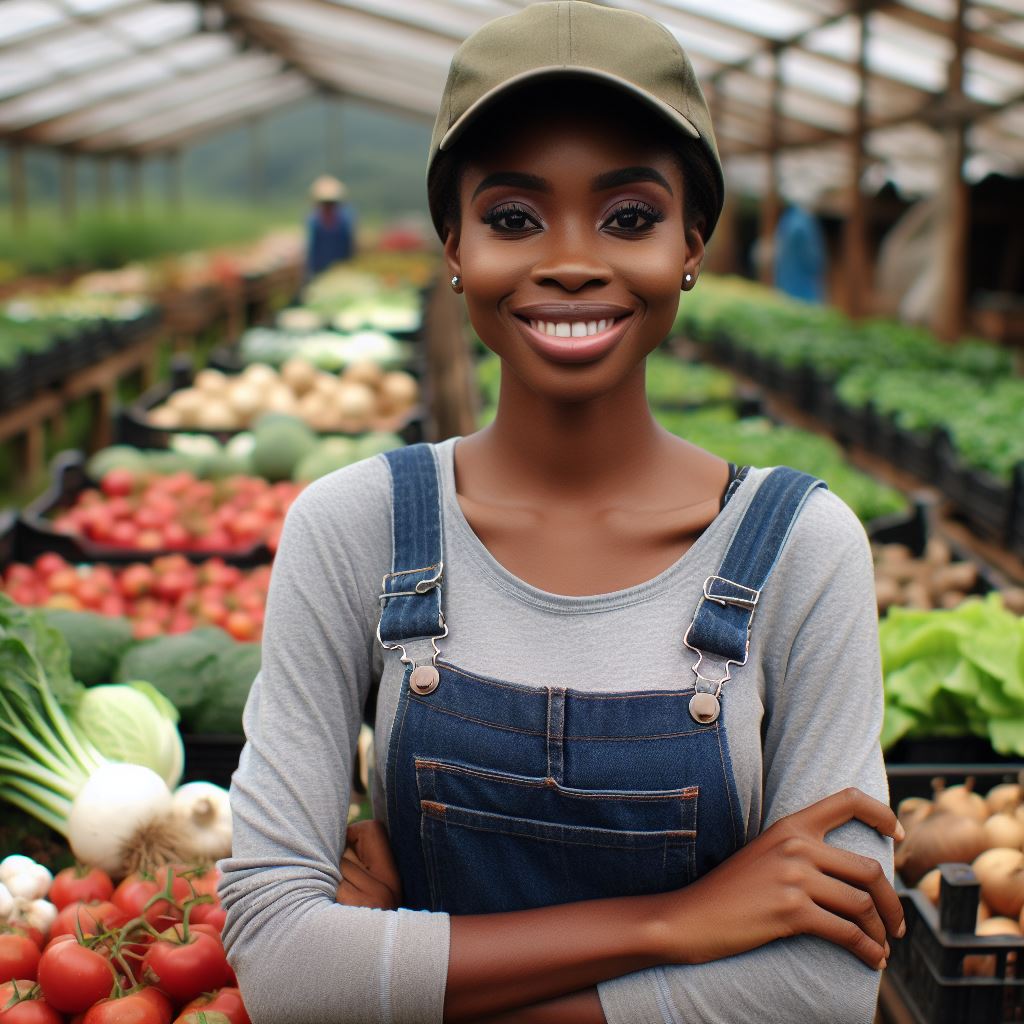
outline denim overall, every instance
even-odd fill
[[[392,475],[394,556],[392,570],[383,581],[378,639],[386,649],[400,649],[406,666],[387,754],[386,791],[390,837],[403,884],[405,907],[461,914],[499,912],[595,898],[656,893],[683,887],[724,860],[746,841],[720,702],[725,703],[730,668],[746,662],[751,620],[759,595],[805,499],[822,482],[787,468],[774,469],[762,483],[735,534],[718,574],[707,579],[683,641],[695,654],[694,668],[675,690],[587,692],[564,686],[529,686],[476,675],[440,660],[436,641],[448,633],[442,606],[443,559],[440,488],[433,447],[421,444],[386,453]],[[430,638],[435,655],[415,665],[402,645]]]

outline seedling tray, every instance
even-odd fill
[[[185,754],[185,764],[182,783],[194,781],[209,781],[226,789],[230,786],[231,775],[238,766],[239,758],[245,742],[244,736],[231,734],[184,734],[183,739]]]

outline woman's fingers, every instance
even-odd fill
[[[833,913],[819,906],[811,904],[804,910],[798,931],[807,934],[812,934],[845,948],[872,969],[881,970],[886,966],[886,949],[884,945],[876,941],[855,922]]]
[[[380,909],[395,909],[398,904],[396,895],[389,886],[374,875],[359,860],[350,848],[346,848],[341,861],[342,881],[337,890],[337,901],[350,905],[373,907]]]
[[[885,952],[886,943],[886,929],[870,893],[832,877],[822,875],[814,879],[808,895],[816,905],[855,924]]]
[[[900,938],[905,930],[903,908],[898,896],[877,860],[823,844],[818,850],[817,865],[822,872],[855,887],[869,897],[874,912],[880,921],[886,934]]]
[[[387,877],[392,876],[397,879],[398,873],[391,849],[387,833],[382,823],[376,820],[366,820],[352,824],[348,833],[348,841],[362,862],[372,872],[379,877]]]
[[[904,831],[894,811],[887,805],[869,796],[859,789],[850,787],[827,797],[790,816],[810,822],[822,838],[829,832],[855,819],[898,841],[904,837]]]

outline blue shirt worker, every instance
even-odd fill
[[[820,303],[825,299],[825,281],[827,257],[824,235],[816,216],[801,206],[795,205],[788,208],[782,215],[777,226],[775,236],[775,285],[784,292],[802,301]]]
[[[310,196],[316,205],[308,220],[308,242],[306,266],[306,279],[311,278],[335,263],[349,260],[354,255],[355,217],[351,204],[347,202],[347,188],[340,180],[325,174],[315,180],[310,190]]]

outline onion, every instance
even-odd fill
[[[991,847],[1019,849],[1024,845],[1024,822],[1012,813],[997,813],[992,815],[982,824]]]
[[[937,906],[939,902],[939,898],[941,882],[941,872],[939,868],[933,868],[924,875],[917,884],[917,889],[922,892],[931,903]]]
[[[987,849],[974,860],[972,867],[980,883],[982,895],[985,901],[996,914],[1018,918],[1024,905],[1024,854],[1020,849],[998,848]]]
[[[1004,917],[991,917],[977,925],[975,934],[981,936],[1020,936],[1022,933],[1017,921]],[[963,976],[968,977],[994,977],[997,964],[997,957],[995,953],[984,955],[974,955],[965,957],[963,961]],[[1014,964],[1017,958],[1015,953],[1011,952],[1006,955],[1006,965]]]
[[[971,863],[988,845],[982,825],[974,819],[945,812],[935,811],[916,826],[898,847],[895,854],[895,865],[905,884],[913,886],[931,869],[942,863]]]
[[[139,831],[170,815],[171,807],[171,794],[164,780],[152,769],[134,764],[108,762],[94,771],[73,800],[67,819],[67,835],[73,854],[81,863],[99,867],[115,877],[123,872],[125,850]]]
[[[990,790],[985,798],[990,814],[1005,813],[1012,813],[1022,804],[1022,795],[1021,786],[1017,783],[1003,783]]]
[[[935,790],[934,804],[936,810],[957,814],[972,818],[981,823],[989,816],[989,809],[983,797],[973,792],[974,778],[968,778],[964,784],[945,788],[940,779],[933,783]]]
[[[296,396],[301,396],[305,394],[313,387],[318,375],[316,367],[306,360],[300,357],[293,357],[284,363],[280,372],[281,379],[289,386]]]
[[[934,809],[933,801],[918,797],[908,797],[900,802],[897,809],[897,815],[900,822],[908,832],[918,823],[929,815]]]
[[[192,384],[198,391],[218,396],[224,392],[228,384],[226,376],[216,369],[209,368],[198,371]]]

